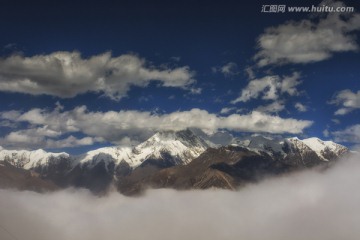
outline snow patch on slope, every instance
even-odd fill
[[[343,146],[338,144],[331,141],[323,141],[315,137],[311,137],[313,138],[310,138],[302,140],[302,142],[308,146],[311,149],[321,158],[324,160],[328,160],[324,155],[327,153],[325,152],[330,152],[334,154],[339,156],[340,155],[345,151],[348,149]]]

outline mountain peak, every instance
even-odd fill
[[[137,154],[146,158],[161,159],[168,158],[172,158],[177,164],[182,162],[186,164],[199,155],[209,147],[207,143],[201,138],[196,135],[190,130],[186,129],[187,130],[175,131],[162,131],[155,134],[147,140],[134,148]]]
[[[330,160],[328,159],[334,156],[333,155],[339,156],[345,152],[349,151],[348,150],[347,148],[343,146],[332,141],[324,141],[318,138],[314,137],[310,138],[308,138],[301,141],[305,144],[315,152],[319,155],[318,156],[326,160]]]
[[[86,165],[92,167],[103,161],[107,165],[113,162],[115,165],[119,165],[123,161],[127,163],[133,169],[139,166],[149,159],[161,161],[167,161],[169,165],[187,164],[193,159],[197,157],[209,147],[206,142],[196,135],[191,130],[187,129],[180,131],[173,131],[171,130],[158,132],[156,133],[145,141],[132,148],[128,147],[107,147],[93,150],[81,156],[77,161],[83,165]]]

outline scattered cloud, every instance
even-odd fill
[[[331,134],[334,138],[334,140],[338,142],[353,143],[360,144],[360,124],[356,124],[348,127],[343,130],[331,132]]]
[[[15,43],[10,43],[6,44],[3,48],[3,49],[8,50],[16,50],[17,48],[17,44]]]
[[[77,138],[71,135],[71,136],[68,137],[63,139],[56,140],[50,139],[45,139],[47,140],[43,143],[40,143],[36,146],[39,146],[47,148],[69,148],[81,146],[87,146],[95,144],[96,142],[100,142],[102,141],[101,138],[85,137],[81,138]],[[15,147],[19,147],[18,143]],[[34,146],[33,149],[35,148]]]
[[[181,58],[180,56],[174,56],[170,58],[172,60],[176,62],[178,62],[182,59]]]
[[[254,71],[252,67],[247,67],[246,69],[245,67],[245,72],[247,75],[249,79],[254,79],[256,76]]]
[[[237,72],[237,68],[238,68],[236,63],[232,62],[230,62],[221,67],[221,72],[226,76],[235,75],[239,72]]]
[[[198,128],[208,132],[214,132],[220,129],[226,129],[234,131],[246,132],[289,133],[295,134],[302,133],[304,129],[312,125],[312,121],[289,118],[282,118],[278,116],[274,116],[256,111],[244,115],[234,114],[224,117],[213,114],[203,110],[194,108],[188,111],[178,111],[166,114],[154,113],[146,111],[143,112],[134,110],[125,111],[91,112],[85,106],[81,106],[69,111],[60,111],[56,109],[52,111],[37,108],[24,112],[0,112],[0,119],[6,120],[17,123],[26,123],[36,127],[30,130],[19,130],[19,132],[11,133],[3,138],[3,141],[9,140],[10,134],[16,134],[22,137],[27,136],[29,141],[33,137],[39,137],[39,141],[45,138],[50,139],[72,133],[80,132],[81,133],[99,140],[103,140],[115,143],[121,141],[124,137],[128,137],[134,140],[144,140],[156,131],[167,130],[180,130],[188,128]]]
[[[305,112],[309,109],[306,108],[308,107],[299,102],[298,102],[294,105],[297,110],[297,111],[301,112]]]
[[[225,107],[221,109],[220,114],[227,114],[236,110],[236,108],[234,107]]]
[[[156,80],[162,87],[174,87],[188,89],[195,82],[194,78],[194,72],[190,71],[188,66],[180,67],[172,69],[166,68],[162,68],[150,65],[146,60],[135,55],[129,54],[122,55],[115,57],[108,52],[87,58],[83,58],[79,52],[55,52],[47,55],[37,55],[30,57],[26,57],[19,55],[13,55],[4,58],[0,58],[0,91],[24,93],[35,95],[45,94],[55,96],[62,98],[70,98],[82,93],[91,92],[99,92],[112,99],[118,100],[127,95],[131,86],[146,87],[151,81]]]
[[[7,147],[14,148],[24,148],[28,149],[47,148],[56,148],[75,147],[88,145],[92,145],[96,142],[100,142],[103,140],[100,138],[89,137],[77,138],[71,135],[67,137],[63,138],[62,133],[57,131],[51,130],[48,126],[44,125],[46,126],[36,128],[32,128],[10,132],[10,133],[0,139],[0,145]]]
[[[267,113],[278,113],[284,110],[285,108],[285,106],[284,101],[275,101],[271,103],[270,104],[257,107],[255,110],[256,111]]]
[[[18,125],[15,123],[11,122],[7,120],[3,120],[1,121],[0,122],[0,127],[12,128],[16,128]]]
[[[16,239],[39,240],[64,240],[133,239],[143,240],[147,239],[168,240],[198,239],[215,240],[222,239],[281,240],[302,240],[306,239],[327,240],[343,239],[352,240],[359,239],[360,163],[357,159],[345,159],[325,172],[307,171],[264,181],[258,184],[249,185],[237,191],[233,191],[217,189],[185,191],[177,191],[168,189],[150,190],[140,197],[126,197],[114,192],[101,198],[91,195],[88,191],[71,189],[45,194],[26,191],[0,190],[0,220],[1,224],[0,235],[1,239],[14,239],[8,234],[11,233]]]
[[[190,89],[190,94],[197,95],[202,93],[202,88],[190,88],[189,91]]]
[[[326,128],[323,132],[323,136],[325,137],[329,137],[330,135],[330,131],[327,129]]]
[[[238,67],[239,66],[235,63],[233,62],[228,62],[228,63],[222,66],[218,67],[212,67],[212,71],[215,73],[219,72],[223,74],[225,76],[231,76],[239,74]]]
[[[341,108],[339,109],[333,114],[338,115],[345,115],[351,112],[353,109],[349,108]]]
[[[267,28],[263,34],[258,37],[258,51],[254,58],[256,60],[259,67],[275,64],[298,63],[308,63],[321,61],[330,58],[334,53],[339,52],[356,51],[358,48],[355,35],[351,34],[353,31],[360,30],[360,13],[334,13],[313,15],[312,18],[299,21],[289,21],[279,26]],[[337,1],[327,1],[319,4],[319,6],[326,5],[326,6],[345,7],[344,3]]]
[[[231,102],[231,103],[235,104],[239,102],[247,102],[252,99],[256,99],[260,97],[264,100],[277,100],[281,94],[287,94],[293,96],[300,94],[296,87],[301,83],[300,79],[300,73],[295,72],[289,76],[281,77],[277,75],[267,76],[259,79],[255,79],[251,80],[245,88],[241,92],[240,96]]]
[[[329,103],[335,105],[342,106],[333,114],[338,115],[344,115],[356,109],[360,109],[360,90],[356,92],[352,92],[351,90],[347,89],[341,91],[337,93]]]
[[[332,122],[336,124],[340,124],[341,123],[339,119],[331,119]]]
[[[138,102],[146,102],[151,101],[149,100],[153,98],[153,96],[151,95],[147,96],[141,96],[138,98]]]

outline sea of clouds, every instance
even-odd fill
[[[258,184],[250,185],[237,191],[219,190],[214,189],[210,190],[178,191],[166,189],[156,190],[148,190],[143,197],[127,197],[115,192],[103,197],[97,197],[85,190],[69,189],[53,193],[42,194],[28,191],[0,190],[0,240],[7,240],[110,240],[114,239],[135,240],[170,240],[204,239],[209,240],[227,239],[262,240],[319,240],[360,239],[360,157],[345,159],[329,170],[321,172],[311,170],[264,181]]]

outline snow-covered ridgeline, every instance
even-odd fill
[[[159,132],[154,135],[144,142],[134,147],[106,147],[93,150],[78,156],[71,156],[66,153],[53,153],[42,150],[29,151],[25,150],[7,150],[0,147],[0,161],[7,161],[14,165],[22,168],[29,169],[39,166],[46,166],[51,162],[55,162],[65,158],[70,160],[72,167],[79,165],[90,167],[94,166],[103,160],[107,166],[110,162],[118,165],[123,161],[127,163],[132,169],[136,168],[148,159],[170,161],[175,164],[187,164],[204,152],[207,148],[217,146],[196,135],[191,130],[185,130],[176,132],[172,131]],[[330,141],[323,141],[317,138],[310,138],[301,140],[297,138],[290,138],[279,140],[261,136],[254,136],[245,140],[237,140],[236,144],[258,152],[264,151],[274,156],[281,156],[286,157],[289,153],[296,152],[303,156],[309,152],[314,152],[321,160],[326,161],[330,160],[329,157],[338,157],[349,150],[345,147]]]

